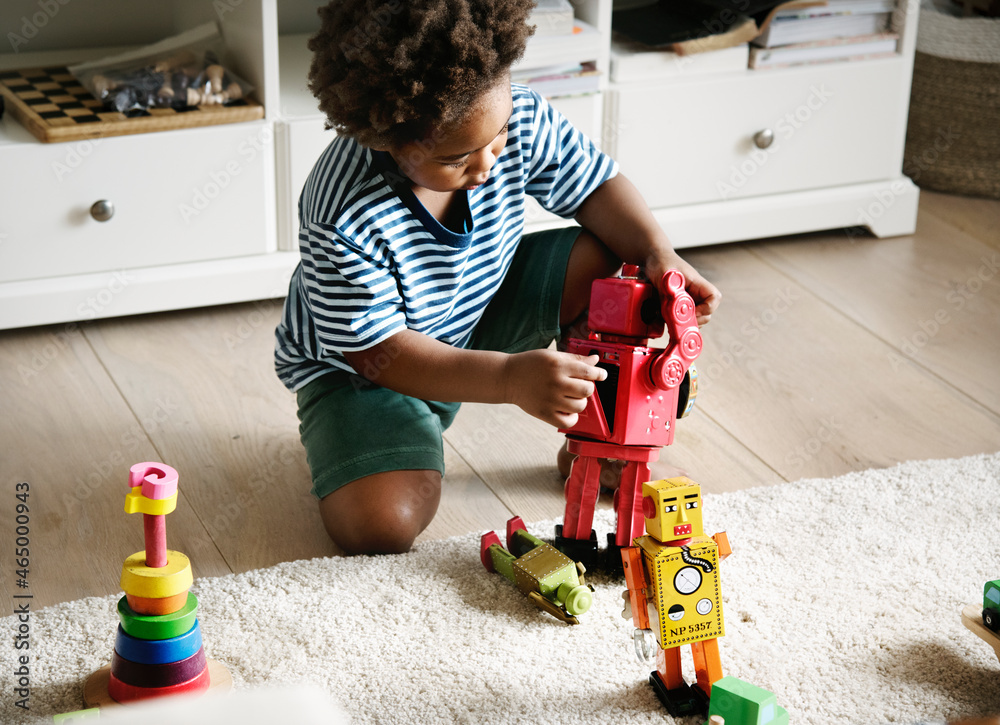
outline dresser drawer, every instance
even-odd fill
[[[34,279],[236,257],[273,250],[273,142],[269,124],[260,122],[53,144],[22,141],[10,118],[5,123],[4,144],[0,145],[0,167],[6,170],[0,183],[0,231],[4,235],[0,250],[0,282]],[[100,222],[91,211],[95,202],[109,201],[114,213]]]
[[[909,69],[901,57],[880,60],[807,66],[770,71],[750,71],[713,77],[679,78],[638,85],[619,86],[609,92],[606,137],[608,149],[653,208],[748,197],[894,178],[900,174]],[[754,142],[760,131],[774,136],[769,147],[761,149]]]

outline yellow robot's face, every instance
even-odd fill
[[[701,510],[701,490],[699,485],[684,476],[670,479],[649,482],[643,484],[643,508],[647,534],[662,542],[684,539],[704,535]]]

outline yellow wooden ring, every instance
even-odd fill
[[[138,513],[153,515],[165,515],[174,511],[177,503],[177,493],[162,499],[151,499],[142,495],[141,490],[141,486],[131,487],[131,491],[126,496],[124,509],[127,514]]]
[[[167,550],[167,564],[163,567],[155,568],[147,567],[145,563],[146,557],[145,551],[137,552],[126,559],[123,566],[120,585],[126,594],[146,598],[162,598],[174,596],[189,589],[193,583],[193,578],[190,562],[187,556],[179,552]]]

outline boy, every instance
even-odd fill
[[[308,45],[314,53],[309,85],[338,135],[313,168],[299,201],[301,262],[292,278],[276,340],[276,369],[282,381],[297,394],[301,434],[324,524],[333,541],[347,553],[406,552],[437,511],[443,467],[442,435],[463,401],[513,404],[555,426],[572,426],[604,371],[591,359],[546,348],[571,326],[583,324],[592,280],[610,275],[625,261],[641,265],[654,281],[672,266],[683,271],[704,323],[719,302],[719,291],[676,255],[634,187],[616,172],[618,167],[535,93],[509,83],[509,68],[521,55],[531,30],[526,24],[534,0],[336,0],[320,11],[322,28]],[[581,226],[522,237],[525,194]]]

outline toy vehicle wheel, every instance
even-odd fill
[[[993,609],[985,608],[982,615],[984,625],[992,631],[996,632],[1000,631],[1000,612]]]

